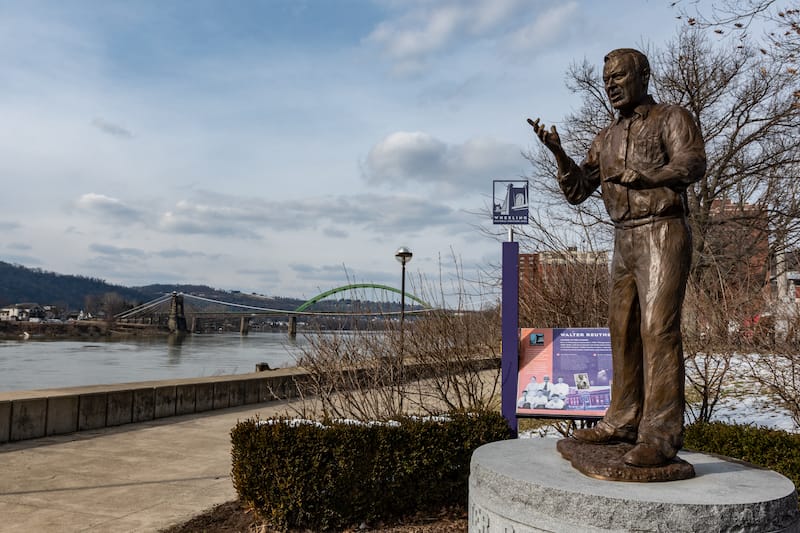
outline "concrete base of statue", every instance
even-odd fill
[[[628,531],[659,532],[719,532],[724,531],[761,532],[800,532],[800,515],[795,487],[789,479],[775,472],[737,461],[695,452],[683,451],[678,456],[692,464],[696,475],[691,479],[650,483],[609,481],[589,477],[576,470],[556,450],[556,440],[535,438],[494,442],[478,448],[472,456],[469,484],[469,532],[475,533],[587,532]]]

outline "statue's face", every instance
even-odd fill
[[[633,57],[629,55],[613,56],[604,64],[603,79],[606,93],[612,106],[618,110],[625,110],[632,109],[641,102],[646,95],[646,89],[647,83],[637,71]]]

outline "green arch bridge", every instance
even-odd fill
[[[370,283],[358,283],[356,284],[349,284],[326,291],[310,299],[295,309],[295,312],[302,312],[312,305],[325,298],[334,294],[345,291],[366,288],[379,289],[400,294],[403,292],[396,288],[386,285]],[[431,306],[429,304],[418,297],[406,291],[405,296],[415,301],[425,308],[430,310]]]

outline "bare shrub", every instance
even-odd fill
[[[688,284],[683,314],[682,334],[686,377],[686,408],[690,421],[710,421],[715,408],[722,396],[726,378],[730,368],[733,355],[729,341],[727,310],[725,306],[720,306],[716,297],[702,285],[691,280]]]
[[[404,348],[414,362],[433,370],[430,376],[413,384],[412,400],[415,407],[426,412],[441,410],[465,412],[470,411],[478,412],[497,409],[499,400],[500,316],[497,308],[483,311],[437,312],[415,320],[404,340]],[[497,364],[487,370],[487,358],[496,360]]]
[[[308,372],[307,380],[297,386],[301,399],[301,414],[306,418],[353,418],[361,420],[383,420],[404,414],[405,404],[405,384],[402,376],[404,371],[398,347],[398,336],[391,328],[383,331],[362,329],[349,331],[315,332],[307,336],[308,342],[301,350],[302,354],[297,363]]]
[[[788,411],[795,427],[800,428],[800,318],[794,316],[789,320],[784,335],[775,335],[773,321],[766,320],[759,324],[751,337],[750,347],[750,355],[746,358],[750,371],[749,377],[754,385],[754,393],[769,399],[770,404]]]
[[[797,352],[797,345],[791,350],[787,350],[790,346],[785,343],[772,353],[768,354],[759,354],[748,359],[754,380],[759,387],[760,392],[770,398],[774,405],[784,408],[789,414],[795,427],[800,427],[800,356]]]
[[[374,321],[361,324],[358,329],[347,331],[316,332],[310,335],[297,364],[309,372],[308,379],[297,386],[301,399],[298,413],[307,418],[352,418],[362,420],[385,420],[407,414],[435,414],[452,411],[477,412],[499,408],[500,346],[500,330],[499,309],[496,303],[487,309],[473,309],[458,264],[455,288],[446,295],[441,279],[436,293],[420,280],[421,292],[411,286],[413,292],[432,305],[433,309],[407,311],[404,322],[399,321],[397,314],[384,313]],[[448,294],[456,294],[457,303],[448,310],[443,307]]]

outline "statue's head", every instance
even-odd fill
[[[606,93],[612,106],[616,109],[621,111],[632,110],[647,96],[650,73],[649,61],[643,53],[637,50],[628,48],[612,50],[604,58],[603,79]]]

